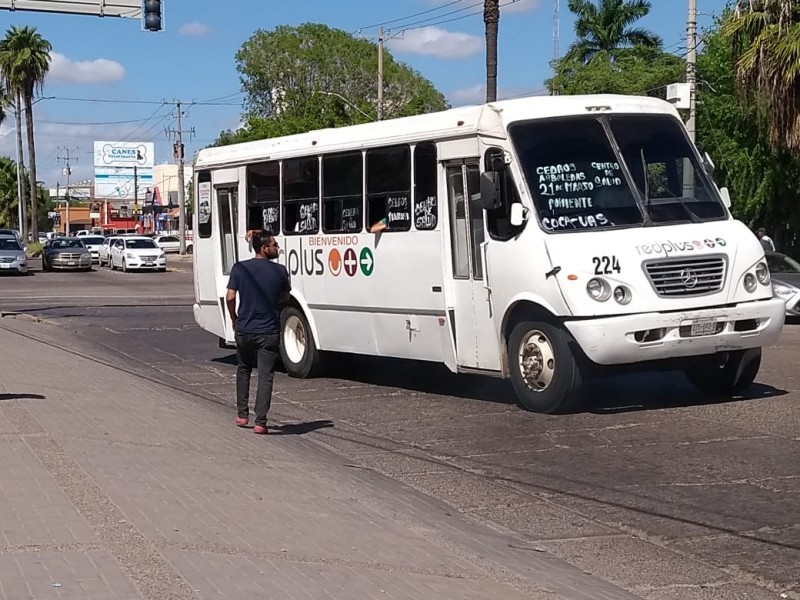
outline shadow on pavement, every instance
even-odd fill
[[[331,428],[335,426],[333,422],[329,420],[317,420],[313,421],[279,425],[270,425],[270,434],[277,435],[303,435],[320,429]]]
[[[454,374],[442,364],[400,359],[331,353],[327,357],[321,378],[326,378],[400,389],[415,392],[449,396],[508,405],[515,404],[516,397],[509,380],[471,374]],[[583,401],[575,413],[609,414],[699,406],[768,398],[786,395],[787,391],[763,384],[754,384],[744,393],[735,397],[716,397],[702,394],[694,388],[680,371],[650,371],[610,375],[586,380],[583,392]],[[232,353],[212,358],[210,362],[236,366],[236,356]],[[275,370],[286,372],[279,360]]]
[[[0,393],[0,401],[14,400],[23,399],[46,399],[46,397],[42,395],[38,394],[14,393]]]

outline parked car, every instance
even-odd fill
[[[153,270],[166,271],[166,256],[163,250],[158,247],[152,238],[141,236],[126,236],[115,239],[110,248],[110,269],[120,268],[125,272],[132,270]]]
[[[153,238],[156,244],[166,253],[176,253],[180,251],[180,240],[177,236],[167,235],[158,235]]]
[[[12,235],[4,235],[0,234],[0,273],[13,272],[20,274],[28,274],[28,267],[26,253],[17,237]]]
[[[42,255],[42,264],[43,270],[48,271],[55,269],[80,270],[89,271],[92,267],[92,259],[90,251],[83,243],[80,238],[72,237],[58,237],[50,240],[45,244]]]
[[[111,247],[115,241],[122,236],[116,235],[112,235],[105,238],[98,249],[98,258],[99,266],[111,266],[111,260],[110,253]]]
[[[89,250],[92,256],[93,263],[99,263],[99,250],[106,238],[99,235],[88,235],[79,237],[83,243]]]
[[[0,236],[7,237],[9,236],[14,238],[21,242],[21,238],[20,234],[17,230],[9,229],[0,229]]]
[[[800,316],[800,263],[787,255],[775,252],[767,252],[766,257],[772,279],[774,294],[786,302],[786,316]]]

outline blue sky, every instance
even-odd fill
[[[176,128],[174,107],[160,103],[179,99],[187,104],[183,129],[195,129],[194,138],[185,138],[187,158],[216,138],[221,130],[239,125],[242,95],[234,56],[242,44],[258,29],[270,30],[278,25],[319,22],[367,37],[374,37],[376,24],[389,21],[389,48],[396,58],[424,74],[455,106],[480,102],[483,96],[484,62],[483,24],[479,0],[297,0],[290,2],[255,0],[165,0],[164,32],[143,32],[137,19],[0,11],[0,23],[5,31],[10,25],[33,25],[53,44],[53,60],[42,100],[35,106],[38,178],[50,186],[66,181],[57,158],[66,147],[79,159],[73,165],[72,181],[91,178],[93,140],[155,141],[157,163],[171,161],[171,144],[164,128]],[[501,0],[498,85],[500,98],[542,93],[553,52],[553,0]],[[653,10],[640,24],[662,36],[666,50],[680,54],[684,53],[687,0],[652,0]],[[561,0],[560,43],[562,54],[574,39],[572,15]],[[15,158],[13,114],[0,127],[0,152]],[[701,28],[723,9],[727,0],[698,0]]]

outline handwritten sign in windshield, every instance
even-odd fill
[[[536,172],[541,220],[544,227],[553,231],[569,229],[588,229],[614,225],[603,208],[608,202],[604,200],[626,191],[626,184],[619,164],[615,162],[583,162],[540,166],[536,168]]]

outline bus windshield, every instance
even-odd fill
[[[543,229],[554,232],[695,222],[726,218],[726,212],[711,181],[697,161],[692,146],[675,118],[665,115],[615,115],[596,117],[591,116],[520,122],[511,125],[509,131],[535,204]]]

